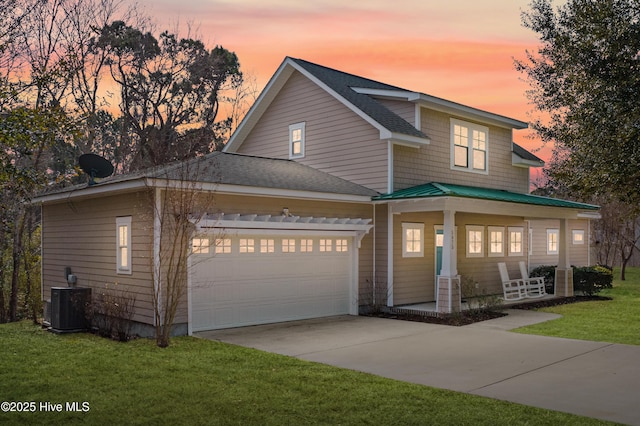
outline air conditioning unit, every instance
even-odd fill
[[[84,331],[89,328],[89,323],[85,314],[87,305],[91,300],[91,289],[79,287],[51,287],[51,293],[50,318],[51,331],[59,333],[66,333]]]

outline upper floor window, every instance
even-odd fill
[[[289,158],[299,158],[304,157],[305,145],[305,122],[293,124],[289,126]]]
[[[488,136],[489,132],[487,127],[455,119],[451,119],[451,167],[454,169],[483,173],[488,173]]]
[[[131,253],[131,216],[126,217],[116,217],[116,224],[117,232],[116,236],[117,240],[116,249],[117,249],[116,256],[116,261],[117,265],[116,272],[119,274],[132,274],[131,263],[132,258]]]

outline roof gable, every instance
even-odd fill
[[[315,83],[380,131],[380,138],[416,146],[429,143],[429,137],[413,125],[378,102],[375,97],[388,97],[405,100],[437,110],[503,127],[520,129],[527,128],[527,123],[421,93],[411,91],[395,86],[340,71],[299,59],[287,57],[280,66],[236,130],[225,147],[224,152],[236,152],[253,127],[264,113],[294,71],[298,71]]]
[[[378,102],[372,97],[353,89],[362,88],[390,91],[403,91],[403,89],[329,68],[298,59],[290,59],[307,71],[325,85],[390,132],[420,138],[428,138],[425,134]]]
[[[222,151],[229,152],[236,152],[244,140],[274,100],[294,71],[299,72],[335,98],[379,131],[381,139],[390,139],[415,145],[428,144],[429,137],[401,117],[394,113],[367,94],[358,93],[353,87],[366,87],[374,90],[403,91],[400,88],[314,64],[303,60],[287,57],[280,66],[236,130]]]

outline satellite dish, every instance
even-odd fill
[[[78,160],[80,166],[83,171],[89,175],[89,185],[95,184],[95,178],[105,178],[111,176],[114,171],[114,166],[106,159],[98,155],[89,153],[81,155]]]

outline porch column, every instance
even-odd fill
[[[437,311],[440,313],[448,313],[459,312],[461,309],[461,301],[460,278],[457,271],[457,251],[455,233],[455,211],[447,210],[443,212],[444,217],[443,226],[443,242],[442,267],[438,277],[438,294],[436,295]]]
[[[570,238],[569,221],[568,219],[560,219],[559,236],[559,254],[558,265],[555,272],[555,296],[569,297],[574,295],[573,278],[573,271],[570,260],[569,249],[571,242]]]

